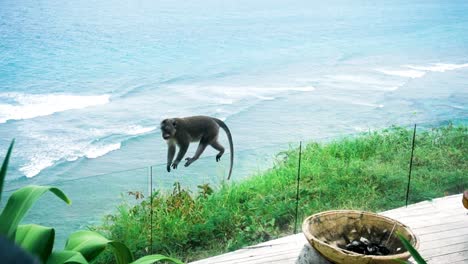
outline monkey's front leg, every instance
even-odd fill
[[[188,166],[196,160],[198,159],[205,149],[207,145],[207,144],[200,142],[196,151],[196,152],[192,158],[191,159],[190,157],[186,158],[186,162],[187,161],[184,166],[186,167]]]
[[[179,150],[178,154],[176,158],[172,164],[172,168],[175,169],[176,169],[179,163],[185,155],[187,151],[189,144],[185,144],[187,145],[179,145]]]
[[[167,161],[167,165],[166,167],[168,172],[170,172],[171,168],[171,166],[176,150],[176,148],[174,144],[169,144],[168,147]]]

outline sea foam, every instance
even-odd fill
[[[428,66],[406,65],[404,66],[411,69],[424,71],[437,72],[443,72],[468,67],[468,63],[460,64],[453,64],[439,63],[435,63]]]
[[[400,66],[405,69],[394,70],[378,69],[376,71],[389,75],[404,77],[409,78],[420,78],[424,76],[428,72],[444,72],[463,68],[468,67],[468,63],[461,64],[439,63],[434,63],[425,66],[419,65],[406,65]]]
[[[101,157],[111,152],[118,150],[122,147],[122,142],[132,137],[149,133],[155,130],[155,126],[127,125],[115,127],[96,129],[88,129],[88,139],[82,140],[73,137],[67,136],[51,139],[45,135],[34,137],[41,142],[35,146],[44,146],[45,149],[36,149],[35,151],[38,155],[29,156],[28,161],[19,169],[26,177],[30,178],[35,176],[45,169],[54,165],[62,160],[67,161],[75,161],[84,157],[90,159]],[[51,142],[43,142],[47,140],[54,140]],[[88,140],[92,140],[90,143]]]
[[[47,168],[53,165],[56,160],[47,158],[45,157],[33,156],[27,164],[23,166],[19,169],[26,177],[30,178],[35,176],[41,172],[42,170]]]
[[[76,109],[80,109],[92,106],[103,105],[109,103],[110,99],[110,95],[87,96],[63,94],[35,94],[13,93],[0,93],[0,102],[5,101],[8,103],[0,103],[0,123],[4,123],[10,120],[18,120],[29,119],[44,116],[52,115],[52,114],[68,110]]]
[[[394,80],[387,78],[383,78],[374,76],[367,73],[362,74],[346,74],[326,75],[318,81],[324,86],[347,90],[361,90],[384,91],[393,91],[399,88],[403,83],[402,81]]]
[[[89,147],[89,148],[85,150],[85,157],[92,159],[103,156],[109,153],[110,152],[117,150],[121,148],[121,143],[113,143],[115,144],[111,144],[96,146],[93,145]]]
[[[330,96],[324,96],[324,98],[342,103],[349,104],[357,105],[375,108],[383,108],[384,106],[383,104],[379,104],[375,103],[367,102],[364,101],[351,98],[342,98]]]
[[[122,134],[131,135],[139,135],[148,133],[153,131],[157,129],[157,126],[145,127],[138,125],[131,125],[124,129],[123,128]]]
[[[388,70],[378,69],[377,71],[385,74],[390,75],[402,77],[411,78],[413,79],[423,77],[426,73],[427,72],[416,70]]]
[[[244,100],[251,100],[249,99],[264,101],[273,100],[284,94],[296,92],[310,92],[315,90],[315,88],[311,86],[293,86],[289,87],[283,86],[272,87],[262,86],[218,86],[214,85],[208,86],[187,86],[173,86],[169,89],[174,93],[181,94],[182,96],[186,96],[190,100],[204,102],[208,101],[216,104],[227,105],[232,105]]]

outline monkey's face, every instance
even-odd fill
[[[175,120],[171,119],[166,119],[161,122],[161,126],[160,126],[162,134],[163,139],[167,140],[174,137],[174,136],[176,132],[176,124]]]

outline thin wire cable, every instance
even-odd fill
[[[148,166],[143,166],[145,167],[140,167],[104,173],[84,176],[82,177],[71,179],[58,180],[47,183],[48,185],[66,183],[80,180],[93,177],[99,177],[137,170],[147,168]],[[344,133],[339,136],[329,136],[312,138],[306,139],[308,140],[300,139],[299,141],[311,142],[316,141],[321,141],[332,140],[352,136],[360,136],[361,132],[355,132],[351,133]],[[425,126],[436,123],[448,122],[452,122],[452,120],[444,119],[426,119],[418,122],[419,126]],[[256,150],[269,148],[282,145],[290,145],[291,142],[285,143],[266,145],[258,147],[250,148],[243,149],[236,152],[246,152]],[[15,187],[17,188],[5,189],[4,188],[4,192],[11,192],[19,189],[22,187]],[[154,164],[149,166],[156,167],[159,166],[164,166],[164,162],[159,164]],[[403,123],[397,126],[405,127],[409,127],[411,125]],[[462,116],[454,120],[463,120],[468,117],[468,116]],[[213,156],[206,156],[201,159],[206,159]],[[384,128],[376,128],[376,131],[383,129]],[[388,125],[385,127],[389,127],[392,125]]]

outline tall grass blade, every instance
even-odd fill
[[[0,172],[0,202],[1,200],[1,195],[3,190],[3,186],[6,175],[7,170],[10,157],[15,140],[12,140],[8,150],[1,167]]]
[[[41,263],[45,263],[52,252],[54,241],[55,235],[55,231],[53,228],[32,224],[26,225],[19,225],[16,232],[15,243],[33,255],[37,256],[41,261]]]
[[[54,187],[48,186],[41,186],[31,185],[22,188],[14,192],[10,197],[0,217],[0,234],[7,236],[10,240],[14,240],[16,230],[18,225],[24,217],[29,210],[34,204],[45,192],[50,191],[68,204],[72,204],[70,200],[60,189]]]

